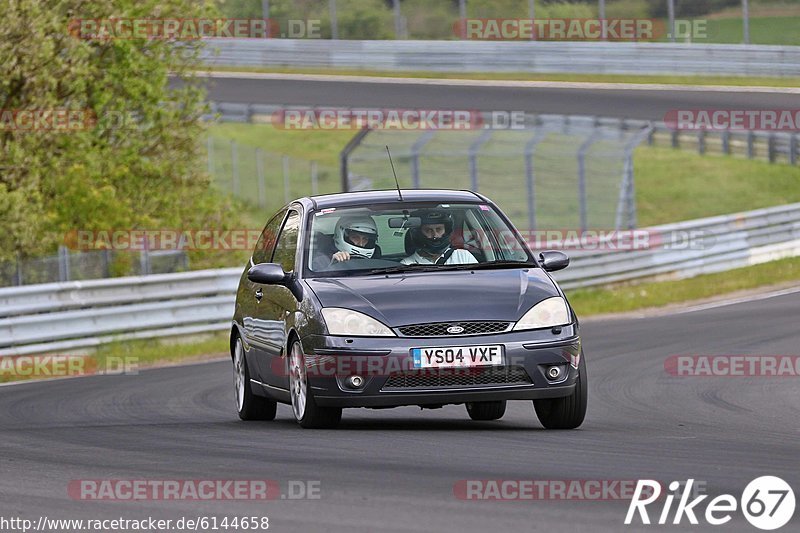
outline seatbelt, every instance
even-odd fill
[[[453,254],[455,251],[455,249],[451,247],[437,260],[435,264],[438,265],[444,265],[447,261]]]

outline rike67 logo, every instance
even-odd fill
[[[699,525],[698,516],[705,519],[706,523],[716,526],[726,524],[732,520],[732,516],[739,507],[749,523],[760,530],[776,530],[787,524],[793,516],[796,503],[793,490],[783,479],[773,476],[763,476],[753,480],[747,485],[738,501],[733,495],[725,494],[717,496],[706,503],[704,513],[701,504],[709,496],[705,495],[696,496],[690,501],[694,479],[690,479],[684,484],[677,481],[671,482],[656,523],[662,525],[669,523],[679,525],[685,517],[691,525]],[[660,482],[653,480],[638,480],[624,523],[628,525],[632,524],[637,513],[642,524],[651,524],[651,519],[647,507],[657,501],[662,495],[662,488]],[[673,511],[673,504],[677,497],[678,502]],[[676,492],[683,487],[681,494]]]

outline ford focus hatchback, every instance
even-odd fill
[[[568,266],[568,256],[549,250],[534,254],[499,208],[483,195],[466,191],[432,190],[392,190],[328,195],[298,199],[269,219],[243,272],[238,289],[231,333],[236,405],[241,419],[274,419],[278,402],[289,404],[298,423],[305,428],[333,427],[340,422],[343,408],[382,408],[413,405],[430,408],[462,403],[472,420],[496,420],[504,416],[507,400],[530,400],[541,423],[548,429],[577,428],[584,419],[587,403],[587,379],[577,319],[563,293],[548,273]]]

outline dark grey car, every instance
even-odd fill
[[[274,419],[277,401],[289,404],[302,427],[333,427],[340,421],[343,407],[382,408],[409,405],[431,408],[464,403],[471,419],[494,420],[503,417],[507,400],[532,400],[539,419],[546,428],[576,428],[583,422],[587,401],[587,379],[577,320],[563,293],[547,272],[567,267],[569,259],[561,252],[543,252],[535,257],[512,224],[489,199],[469,191],[419,190],[396,191],[392,190],[320,196],[296,200],[269,219],[239,283],[231,336],[237,406],[241,419]],[[344,220],[364,220],[378,232],[368,257],[353,254],[348,260],[337,261],[341,237],[339,227]],[[439,259],[428,261],[418,248],[425,214],[447,217],[448,229]]]

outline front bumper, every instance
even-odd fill
[[[392,407],[408,405],[434,406],[470,402],[505,400],[528,400],[569,396],[574,391],[581,351],[581,345],[576,326],[565,326],[559,333],[548,330],[513,332],[488,335],[441,337],[385,337],[377,338],[312,335],[301,340],[307,363],[309,386],[318,405],[336,407]],[[411,348],[483,345],[501,344],[504,348],[504,366],[424,371],[434,376],[433,384],[420,379],[404,381],[411,386],[398,385],[397,375],[421,372],[413,369]],[[515,378],[512,382],[471,377],[471,373],[477,376],[489,369],[500,374],[513,371]],[[565,370],[557,380],[550,380],[545,374],[545,369],[557,364]],[[364,377],[364,385],[358,389],[348,388],[346,378],[353,375]],[[438,379],[438,373],[443,373],[446,379]]]

